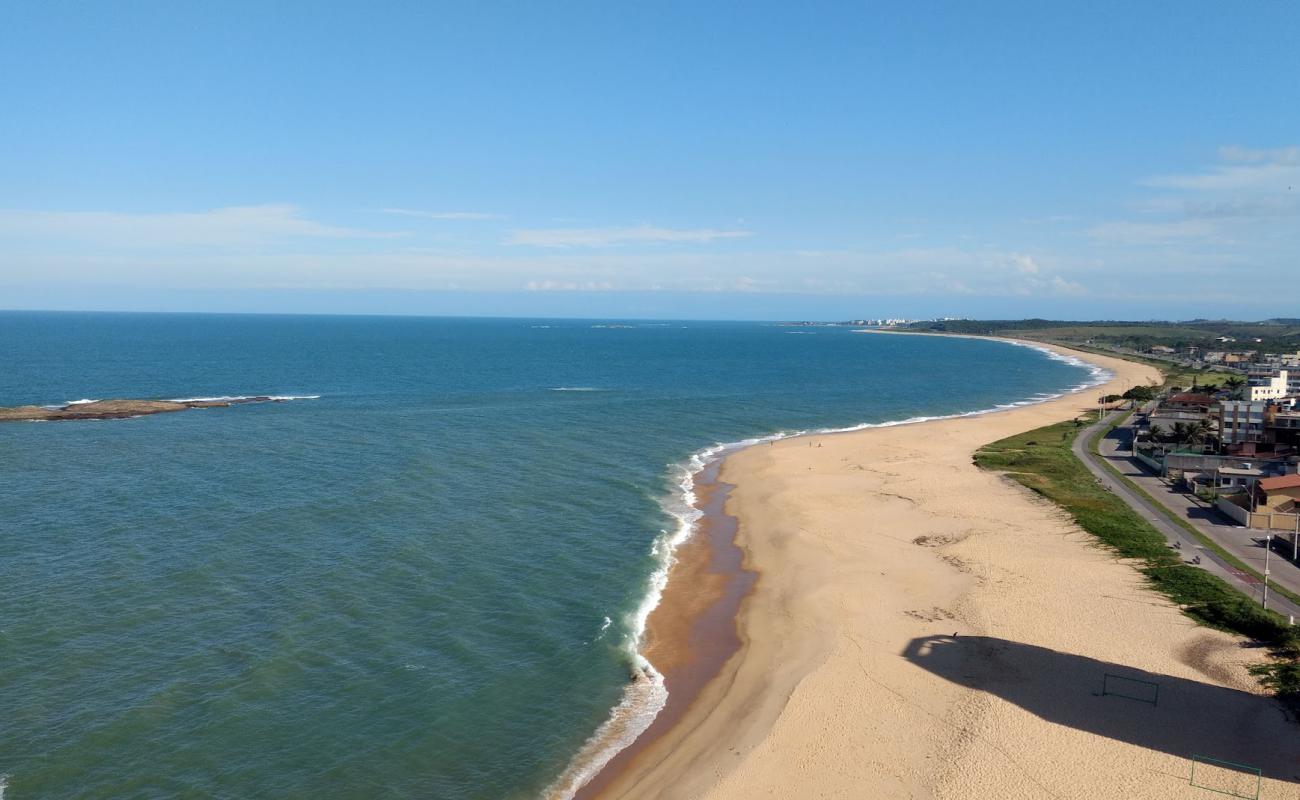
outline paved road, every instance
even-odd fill
[[[1187,564],[1195,554],[1201,556],[1201,567],[1223,578],[1244,593],[1258,600],[1262,599],[1262,585],[1256,578],[1223,562],[1217,554],[1201,545],[1185,530],[1171,521],[1162,511],[1134,492],[1105,467],[1086,447],[1092,436],[1118,412],[1113,412],[1085,429],[1074,441],[1073,452],[1102,484],[1119,497],[1164,535],[1171,546],[1179,543]],[[1264,547],[1254,543],[1247,529],[1225,521],[1212,510],[1196,505],[1194,510],[1174,505],[1172,512],[1186,517],[1205,534],[1253,567],[1263,573]],[[1104,440],[1100,449],[1117,468],[1140,485],[1151,495],[1163,501],[1168,496],[1184,497],[1171,491],[1157,478],[1158,489],[1146,485],[1149,476],[1136,461],[1115,451],[1129,434],[1127,429],[1118,429]],[[1300,568],[1274,552],[1270,558],[1270,583],[1276,580],[1289,588],[1300,587]],[[1269,608],[1300,619],[1300,607],[1283,597],[1270,592],[1268,602]]]

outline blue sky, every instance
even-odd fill
[[[1296,316],[1300,246],[1300,6],[1290,2],[1012,3],[85,3],[32,1],[0,7],[0,308],[365,312],[744,318],[959,315],[1164,318]]]

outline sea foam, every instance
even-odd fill
[[[169,402],[226,402],[251,400],[265,396],[268,400],[281,402],[286,401],[320,399],[321,395],[239,395],[237,396],[222,396],[179,398],[170,399]]]

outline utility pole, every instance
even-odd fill
[[[1269,563],[1269,559],[1271,551],[1271,541],[1272,535],[1271,533],[1266,536],[1266,553],[1265,566],[1263,576],[1263,596],[1262,605],[1265,610],[1267,609],[1268,591],[1268,579],[1270,574]]]

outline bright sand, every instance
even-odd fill
[[[1300,734],[1245,671],[1263,656],[1235,637],[1196,626],[1161,596],[1144,587],[1140,573],[1101,548],[1057,508],[1002,476],[975,468],[971,455],[981,446],[1013,434],[1078,416],[1099,392],[1087,392],[996,414],[793,439],[748,448],[727,458],[720,477],[735,486],[725,508],[738,519],[745,566],[760,574],[736,618],[741,645],[666,731],[638,745],[613,774],[602,775],[602,798],[1045,798],[1221,797],[1188,784],[1194,753],[1263,767],[1263,798],[1297,797]],[[1149,367],[1100,356],[1072,353],[1116,373],[1105,393],[1158,379]],[[671,627],[689,593],[675,572],[650,632]],[[1198,781],[1253,796],[1254,778],[1198,766]],[[681,575],[690,570],[691,551],[682,551]]]

